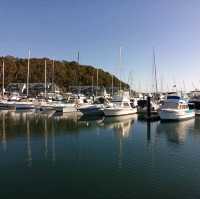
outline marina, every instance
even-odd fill
[[[1,26],[0,37],[0,199],[66,199],[184,199],[200,199],[200,70],[200,42],[199,37],[200,1],[163,0],[158,1],[136,0],[109,0],[93,1],[89,0],[43,1],[39,0],[29,1],[21,0],[19,1],[2,1],[0,8],[0,22]]]

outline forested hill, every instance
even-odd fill
[[[96,85],[97,80],[97,71],[95,67],[86,65],[81,65],[76,62],[60,61],[54,61],[54,79],[56,84],[66,92],[70,86],[92,85],[92,76],[93,78],[93,84]],[[27,78],[27,64],[28,60],[23,58],[18,58],[10,56],[0,57],[0,74],[2,80],[2,62],[4,59],[5,67],[5,86],[9,83],[13,82],[17,83],[26,82]],[[47,58],[34,58],[30,58],[30,82],[33,83],[40,82],[44,82],[45,76],[45,59],[46,59],[47,63],[47,81],[50,82],[52,81],[53,67],[53,61]],[[98,73],[98,79],[99,86],[111,87],[112,82],[112,78],[111,74],[99,68]],[[114,87],[119,86],[119,80],[114,75]],[[121,82],[122,88],[128,88],[128,85],[123,82]],[[3,83],[0,79],[0,85]]]

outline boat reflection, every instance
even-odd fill
[[[134,120],[136,120],[137,116],[135,115],[125,115],[127,116],[110,117],[108,117],[104,118],[103,123],[105,128],[113,129],[117,134],[120,137],[124,138],[129,137]]]
[[[196,116],[195,118],[194,127],[194,131],[200,132],[200,116]]]
[[[7,150],[7,143],[6,130],[5,121],[6,117],[5,119],[6,115],[6,112],[1,112],[0,115],[2,119],[2,141],[3,151],[6,152]]]
[[[166,134],[169,141],[177,143],[184,143],[186,139],[187,135],[189,131],[189,129],[194,129],[194,119],[191,119],[191,120],[175,122],[169,122],[171,123],[164,122],[160,122],[158,125],[156,130],[157,134],[161,134],[164,133]]]
[[[130,134],[131,131],[132,133],[132,129],[134,121],[135,119],[136,121],[137,117],[136,115],[126,115],[126,116],[108,117],[104,118],[103,123],[104,128],[111,129],[113,130],[116,136],[117,140],[117,160],[118,168],[121,169],[123,165],[123,147],[124,141],[123,143],[124,138],[128,138]]]
[[[81,117],[75,114],[56,114],[50,117],[46,114],[40,114],[33,112],[27,112],[5,111],[0,111],[0,128],[2,131],[0,134],[0,140],[2,144],[4,151],[7,151],[7,143],[11,140],[17,137],[23,138],[26,149],[26,164],[28,167],[32,167],[33,157],[32,159],[33,153],[32,147],[36,147],[35,144],[32,146],[32,142],[39,138],[42,140],[41,146],[36,146],[43,149],[43,155],[45,160],[47,161],[51,160],[52,164],[55,165],[56,159],[56,137],[59,137],[59,135],[68,134],[77,136],[85,129],[95,130],[92,132],[100,133],[101,129],[110,129],[114,132],[118,145],[117,149],[119,168],[122,164],[123,144],[123,139],[129,137],[134,121],[137,117],[136,115],[131,115],[116,117],[109,118],[97,117]]]

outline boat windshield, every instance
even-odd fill
[[[163,103],[162,108],[166,108],[177,109],[178,107],[178,103],[170,102],[164,102],[164,105]]]

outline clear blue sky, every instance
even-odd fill
[[[135,87],[143,89],[150,89],[152,84],[152,48],[155,47],[156,51],[156,61],[158,66],[159,76],[163,81],[163,87],[171,87],[173,83],[177,84],[179,88],[183,86],[183,80],[187,89],[191,89],[193,85],[200,88],[200,0],[19,0],[15,1],[7,0],[0,0],[0,55],[12,55],[20,57],[26,57],[30,47],[32,57],[48,57],[63,60],[72,60],[74,52],[80,51],[80,62],[84,64],[89,64],[100,67],[108,71],[118,74],[119,68],[119,47],[123,46],[122,55],[122,69],[121,76],[125,81],[128,77],[128,75],[132,70]]]

